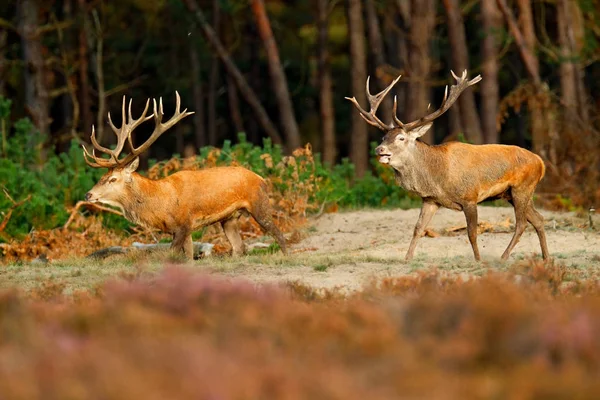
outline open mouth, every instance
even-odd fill
[[[383,164],[389,164],[391,156],[391,154],[382,154],[380,155],[379,156],[379,162]]]

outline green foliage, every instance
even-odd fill
[[[68,217],[67,207],[84,198],[85,193],[92,187],[102,174],[101,170],[90,168],[85,164],[80,147],[74,141],[68,152],[57,155],[49,153],[45,162],[41,164],[44,139],[28,119],[21,119],[5,129],[13,134],[6,139],[6,156],[0,159],[0,188],[8,193],[14,201],[18,202],[30,195],[31,199],[15,209],[5,230],[8,236],[18,237],[27,233],[33,229],[50,229],[64,224]],[[10,198],[2,193],[0,199],[0,212],[8,210],[13,204]],[[107,221],[111,227],[126,227],[121,217],[107,216]],[[0,97],[0,109],[4,118],[5,107],[10,108],[10,102]],[[6,116],[2,121],[8,120],[8,110]]]

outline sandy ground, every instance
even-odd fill
[[[327,214],[311,222],[302,241],[292,247],[294,254],[286,260],[281,256],[271,255],[264,265],[259,262],[247,263],[240,258],[236,268],[220,271],[226,275],[246,278],[256,282],[272,282],[297,281],[316,287],[330,288],[341,287],[347,290],[359,289],[374,279],[409,274],[432,267],[460,274],[480,274],[490,268],[502,269],[521,259],[540,256],[539,241],[533,228],[529,225],[507,263],[500,262],[500,257],[511,239],[514,229],[514,216],[512,208],[491,207],[479,207],[479,224],[481,232],[478,237],[479,248],[483,259],[481,263],[474,262],[471,248],[465,230],[460,228],[466,226],[463,213],[443,209],[437,213],[430,225],[433,237],[424,237],[419,241],[413,262],[405,262],[404,258],[420,210],[369,210]],[[556,213],[541,210],[546,222],[546,230],[549,249],[555,261],[575,269],[600,269],[600,231],[590,229],[587,218],[578,218],[572,213]],[[600,216],[595,215],[596,225],[600,225]]]

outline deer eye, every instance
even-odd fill
[[[109,179],[109,183],[113,183],[117,181],[117,178],[116,177],[112,177]]]
[[[402,141],[406,140],[405,139],[405,137],[403,136],[397,136],[397,140]]]

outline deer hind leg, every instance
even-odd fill
[[[473,204],[469,204],[463,207],[463,211],[465,215],[467,226],[467,230],[468,236],[474,255],[475,261],[480,261],[480,255],[477,243],[478,217],[477,204],[475,203]]]
[[[501,257],[502,260],[507,260],[514,247],[516,246],[526,227],[528,210],[531,200],[531,191],[524,192],[526,191],[519,192],[513,188],[511,191],[513,205],[515,213],[515,232],[509,244]]]
[[[191,230],[187,227],[183,227],[173,234],[173,240],[171,245],[171,249],[175,252],[181,252],[189,259],[193,259],[193,243],[191,234]]]
[[[409,248],[404,259],[408,261],[412,259],[413,257],[417,242],[423,234],[425,229],[439,208],[439,205],[433,202],[429,201],[424,201],[421,209],[419,217],[414,229],[413,236],[410,243]]]
[[[279,245],[282,252],[287,255],[288,253],[286,242],[282,233],[273,221],[269,204],[269,200],[265,192],[258,201],[254,204],[252,209],[249,212],[265,232],[266,232],[273,236]]]
[[[239,223],[238,224],[239,217],[233,217],[229,219],[221,222],[224,232],[226,236],[232,247],[232,254],[236,256],[243,255],[245,252],[245,246],[242,239],[240,234]]]
[[[534,228],[538,236],[542,253],[543,259],[546,260],[549,258],[549,254],[547,246],[546,237],[544,227],[544,219],[542,215],[534,208],[533,204],[530,200],[526,216],[527,220]]]

